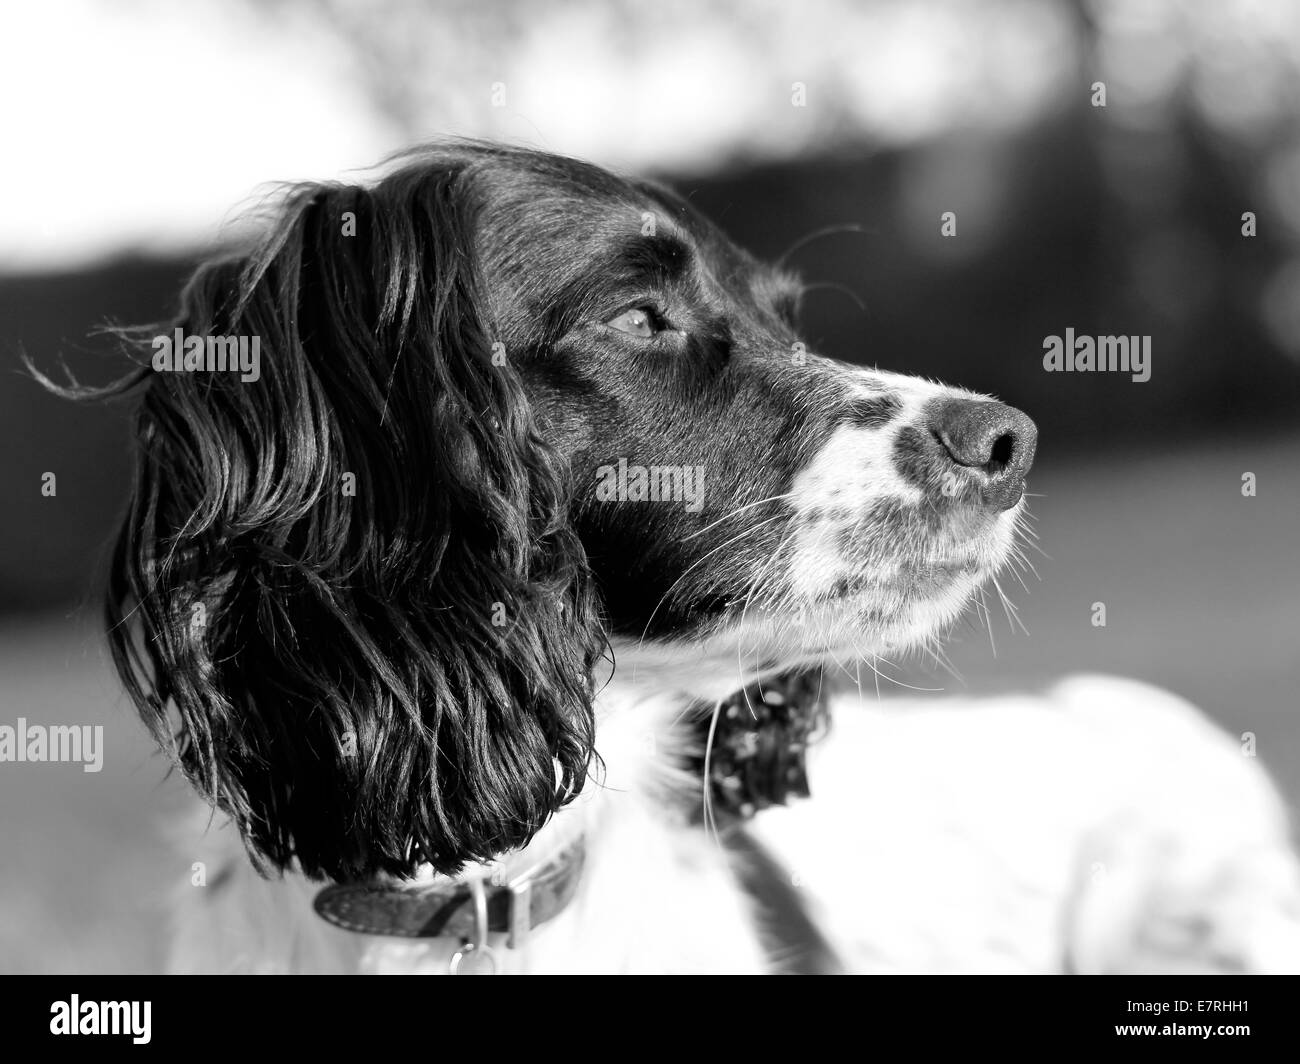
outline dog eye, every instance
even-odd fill
[[[641,338],[650,338],[662,331],[652,310],[648,308],[631,308],[604,322],[607,326],[634,337]]]

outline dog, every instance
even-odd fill
[[[749,256],[676,194],[569,158],[483,143],[455,141],[403,154],[364,184],[306,184],[287,191],[250,248],[202,264],[140,366],[113,390],[138,392],[136,482],[111,567],[106,614],[115,663],[143,720],[204,801],[179,853],[195,871],[176,908],[170,967],[183,972],[614,972],[1278,970],[1300,957],[1300,883],[1280,800],[1261,771],[1183,702],[1133,681],[1077,677],[1041,696],[996,700],[862,699],[829,683],[829,673],[936,644],[984,583],[1018,559],[1037,428],[1026,414],[976,392],[818,357],[799,339],[799,278]]]

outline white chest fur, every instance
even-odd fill
[[[1300,971],[1300,869],[1289,846],[1283,806],[1265,774],[1188,705],[1160,691],[1125,681],[1080,677],[1035,698],[862,701],[846,695],[833,702],[834,731],[810,762],[813,799],[759,814],[748,829],[782,867],[811,918],[851,971]],[[586,837],[587,863],[574,902],[515,951],[493,935],[498,970],[512,972],[755,972],[769,969],[754,906],[736,879],[731,856],[669,798],[699,784],[677,770],[685,699],[615,684],[598,700],[598,745],[606,769],[513,860],[518,867],[544,859],[580,831]],[[333,928],[312,912],[313,885],[296,876],[269,882],[254,874],[230,829],[210,830],[202,841],[211,886],[184,888],[172,966],[181,971],[445,973],[457,943],[360,935]]]

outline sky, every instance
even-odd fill
[[[0,271],[59,269],[126,252],[177,252],[219,240],[241,211],[283,180],[340,178],[430,135],[463,134],[524,143],[639,172],[699,175],[738,160],[763,161],[863,144],[900,145],[959,128],[966,132],[1015,129],[1060,99],[1073,68],[1064,6],[1039,0],[930,0],[863,5],[847,0],[641,3],[528,5],[452,0],[439,4],[335,2],[328,20],[316,4],[235,0],[116,0],[45,0],[0,5]]]

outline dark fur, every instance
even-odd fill
[[[159,331],[261,337],[261,381],[247,385],[231,374],[137,372],[123,387],[140,385],[138,481],[113,562],[107,619],[117,666],[146,721],[200,790],[234,818],[254,854],[268,864],[346,880],[382,871],[407,875],[424,860],[443,873],[522,845],[584,785],[593,759],[592,669],[604,645],[602,623],[621,633],[682,636],[735,617],[757,569],[779,546],[778,521],[722,551],[739,530],[778,512],[776,502],[753,508],[742,524],[723,520],[739,506],[777,496],[838,420],[872,422],[891,413],[889,397],[840,409],[833,368],[792,365],[796,282],[751,260],[669,194],[567,159],[482,145],[456,145],[410,155],[372,187],[307,186],[291,192],[260,248],[201,268],[185,290],[179,317]],[[645,464],[708,465],[706,508],[601,505],[590,488],[597,468],[621,457]],[[601,324],[624,308],[648,304],[671,327],[650,340],[633,340]],[[343,236],[344,212],[356,214],[357,236]],[[206,628],[191,625],[194,603],[205,605]],[[356,498],[341,494],[347,472],[356,474]],[[504,344],[506,366],[492,364],[493,344]],[[654,236],[641,232],[647,211],[657,219]]]
[[[178,760],[194,783],[235,819],[255,853],[280,867],[297,858],[306,874],[348,878],[379,870],[407,874],[424,859],[443,872],[521,845],[584,784],[593,750],[590,673],[603,641],[582,550],[568,523],[564,466],[538,434],[516,377],[494,368],[456,168],[408,167],[372,190],[315,187],[295,193],[267,242],[250,256],[201,268],[185,291],[177,324],[192,334],[259,335],[263,346],[262,380],[250,386],[222,374],[151,374],[136,423],[140,444],[135,495],[113,560],[108,616],[114,655],[132,696],[160,740],[171,740],[167,703],[178,710]],[[343,211],[357,212],[360,236],[340,237]],[[191,627],[193,603],[206,605],[206,631]],[[341,494],[344,472],[356,474],[356,498]],[[132,642],[130,619],[143,629],[142,648]],[[504,606],[505,626],[491,623],[496,603]]]

